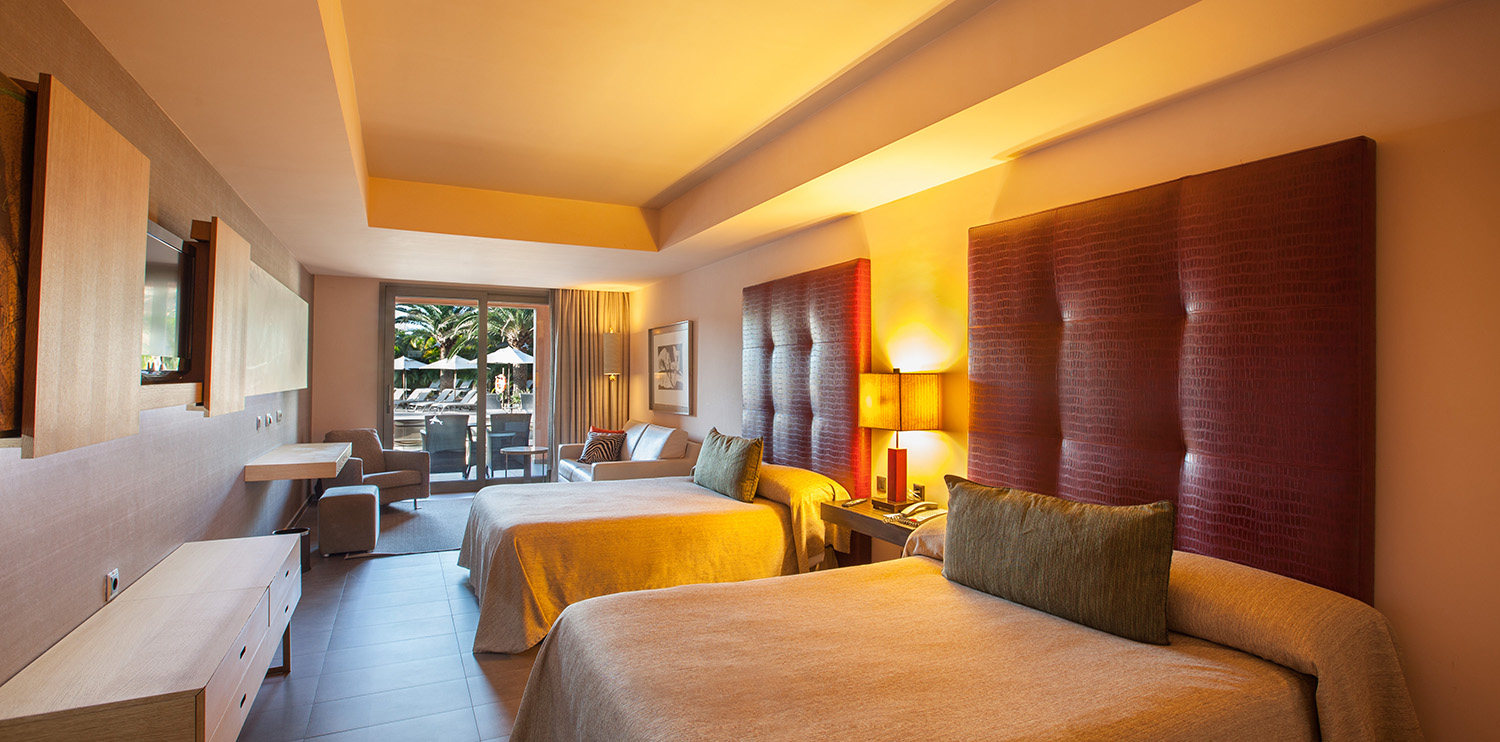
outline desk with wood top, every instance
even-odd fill
[[[299,537],[295,534],[184,543],[0,688],[0,742],[68,740],[150,740],[190,742],[232,742],[238,735],[301,594]]]
[[[245,482],[267,481],[290,479],[318,479],[336,477],[352,453],[352,444],[345,442],[285,444],[259,457],[245,466]]]

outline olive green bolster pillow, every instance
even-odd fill
[[[763,449],[763,441],[759,438],[751,439],[722,435],[714,427],[706,436],[693,471],[693,483],[724,495],[746,502],[754,499],[759,479],[759,472]]]
[[[1007,488],[989,487],[952,475],[945,477],[950,493],[943,575],[951,581],[1118,636],[1151,644],[1167,644],[1166,609],[1175,520],[1175,506],[1165,501],[1146,505],[1108,506],[1083,503]]]

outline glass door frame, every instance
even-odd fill
[[[537,443],[541,445],[550,426],[550,406],[542,400],[545,393],[550,401],[550,373],[539,373],[535,368],[550,364],[550,311],[549,292],[544,289],[532,289],[474,286],[468,287],[437,284],[382,282],[380,286],[378,365],[379,378],[376,403],[378,428],[382,440],[394,446],[395,401],[392,394],[396,375],[392,361],[392,350],[395,344],[395,306],[397,297],[419,299],[450,300],[477,303],[485,333],[484,356],[493,350],[488,347],[488,318],[491,305],[534,309],[533,346],[535,363],[532,377],[535,382],[533,424],[537,431]],[[470,492],[479,488],[512,480],[492,478],[486,465],[489,460],[488,443],[488,390],[494,382],[486,363],[477,363],[476,434],[473,446],[478,458],[474,479],[430,482],[430,491],[437,494]]]

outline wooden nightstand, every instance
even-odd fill
[[[871,537],[900,546],[904,545],[913,528],[884,520],[885,513],[874,510],[869,501],[852,508],[845,508],[835,503],[825,502],[821,504],[821,516],[824,521],[849,528],[851,532],[849,564],[867,564],[871,562]]]

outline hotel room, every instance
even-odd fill
[[[1500,515],[1500,0],[891,0],[736,5],[578,2],[416,4],[393,0],[0,0],[0,71],[20,88],[60,84],[150,163],[145,217],[180,236],[240,245],[255,276],[303,311],[272,355],[299,370],[290,382],[235,388],[198,378],[186,401],[156,389],[132,396],[123,429],[94,418],[115,398],[103,365],[74,361],[84,379],[63,414],[85,438],[53,449],[38,426],[0,447],[0,681],[18,689],[89,621],[151,602],[168,567],[192,573],[203,541],[261,536],[317,523],[311,480],[249,477],[247,464],[283,445],[322,442],[331,431],[372,428],[393,446],[432,451],[431,497],[377,506],[385,524],[461,503],[469,492],[507,478],[558,479],[559,444],[581,443],[589,426],[659,425],[705,450],[712,433],[763,438],[765,462],[826,474],[829,499],[869,497],[902,449],[906,480],[946,506],[947,476],[1056,494],[1063,463],[1019,456],[994,411],[1033,410],[991,392],[1036,370],[1020,353],[998,352],[980,317],[1026,291],[991,250],[1034,214],[1110,213],[1191,178],[1339,143],[1356,153],[1352,212],[1297,223],[1315,234],[1343,225],[1363,250],[1337,279],[1310,281],[1305,298],[1353,290],[1354,344],[1331,311],[1308,320],[1317,346],[1347,350],[1356,369],[1348,388],[1303,398],[1254,384],[1202,401],[1187,381],[1170,394],[1171,481],[1190,480],[1200,462],[1192,412],[1236,395],[1254,398],[1254,421],[1224,429],[1265,447],[1323,452],[1301,436],[1322,419],[1349,420],[1353,500],[1323,512],[1325,489],[1289,489],[1248,518],[1305,508],[1333,529],[1251,544],[1248,560],[1216,551],[1222,531],[1183,531],[1203,522],[1196,488],[1177,500],[1178,548],[1298,576],[1371,604],[1387,621],[1422,738],[1500,739],[1500,539],[1484,535]],[[1060,702],[1022,708],[1014,727],[966,727],[975,698],[972,646],[956,641],[990,635],[949,618],[954,581],[925,542],[792,524],[805,538],[760,555],[766,575],[814,573],[585,599],[603,592],[763,575],[729,571],[553,597],[545,580],[523,598],[488,592],[480,571],[452,550],[375,558],[315,558],[298,583],[282,536],[258,591],[289,618],[289,673],[259,681],[276,637],[268,633],[233,682],[184,696],[191,724],[173,727],[100,680],[98,694],[136,712],[127,724],[44,726],[69,715],[0,685],[0,739],[716,739],[856,736],[857,738],[1202,738],[1202,728],[1132,718],[1115,726],[1070,726]],[[409,386],[391,366],[392,312],[406,298],[534,311],[531,345],[490,348],[490,371],[416,370]],[[1174,649],[1206,645],[1271,668],[1285,680],[1281,707],[1177,696],[1150,674],[1131,687],[1166,718],[1200,702],[1193,716],[1229,738],[1259,710],[1286,724],[1286,738],[1417,738],[1349,732],[1325,706],[1326,666],[1310,668],[1262,651],[1263,660],[1187,635],[1168,606]],[[682,664],[680,637],[715,636],[700,619],[771,604],[809,607],[806,675]],[[790,386],[858,402],[850,385],[811,382],[861,372],[931,373],[942,390],[938,425],[800,422],[763,407]],[[441,472],[428,413],[523,408],[533,419],[520,464],[496,458],[502,439],[469,431],[454,471]],[[765,352],[755,338],[786,332],[785,316],[802,316],[814,335],[841,311],[854,317],[846,354],[790,360]],[[592,491],[608,498],[649,488],[635,481],[503,483],[470,523],[513,518],[505,503]],[[0,264],[0,365],[17,368],[27,344],[25,281],[35,265]],[[676,687],[662,673],[700,672],[800,693],[796,708],[735,698],[732,704]],[[660,335],[690,321],[685,376],[690,392],[669,400],[657,387]],[[491,610],[524,610],[513,645],[485,644]],[[1352,540],[1341,573],[1288,545]],[[412,401],[405,415],[392,390],[458,385],[446,405]],[[1213,296],[1193,293],[1185,268],[1173,310],[1200,317]],[[1052,305],[1063,344],[1094,306]],[[608,545],[661,554],[666,536],[622,533]],[[1054,361],[1055,398],[1096,367]],[[1228,291],[1261,312],[1296,309],[1300,300]],[[107,298],[66,321],[88,331],[117,310]],[[1119,286],[1143,269],[1102,260],[1097,285]],[[105,268],[86,263],[64,289],[86,298]],[[889,647],[889,666],[814,647]],[[877,564],[827,570],[824,542]],[[1185,218],[1164,228],[1186,256],[1201,248]],[[856,722],[913,703],[923,710],[887,727]],[[1171,562],[1177,577],[1212,570],[1191,553]],[[0,403],[0,431],[39,412]],[[1078,500],[1136,506],[1152,500],[1134,493]],[[1056,247],[1058,272],[1093,255]],[[1089,461],[1128,491],[1116,459]],[[221,734],[214,703],[243,705]],[[1290,259],[1308,277],[1332,254]],[[1107,383],[1085,391],[1106,409],[1117,396]],[[808,298],[835,271],[834,302]],[[530,349],[520,362],[495,363],[495,352]],[[1169,347],[1189,347],[1180,317]],[[34,393],[26,383],[5,389],[18,400]]]

